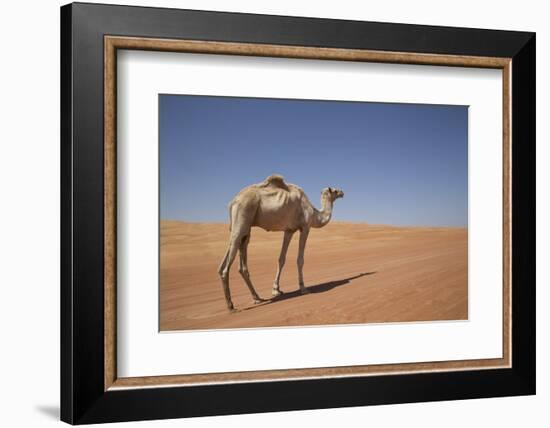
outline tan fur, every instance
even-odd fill
[[[251,228],[255,226],[268,231],[281,231],[285,233],[276,277],[273,287],[273,297],[281,294],[279,287],[280,274],[285,261],[287,248],[295,231],[300,230],[300,242],[298,260],[298,267],[300,288],[303,293],[308,292],[304,285],[302,271],[305,246],[310,228],[324,227],[331,219],[333,202],[338,198],[343,197],[344,193],[340,189],[325,188],[321,193],[322,210],[317,210],[311,203],[304,192],[300,187],[285,182],[282,176],[275,174],[266,178],[263,182],[251,185],[241,190],[229,204],[230,229],[231,233],[228,249],[219,268],[220,275],[228,308],[233,310],[229,288],[229,270],[237,252],[240,251],[240,271],[256,303],[263,301],[257,294],[250,279],[247,264],[247,249],[250,238]]]

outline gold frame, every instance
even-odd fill
[[[172,386],[188,386],[206,384],[335,377],[341,377],[482,369],[506,368],[511,367],[511,214],[511,62],[511,58],[488,57],[390,52],[362,50],[219,42],[109,36],[104,36],[104,43],[104,330],[104,391],[114,389]],[[503,74],[503,258],[503,358],[373,365],[218,373],[120,378],[116,375],[116,160],[116,53],[118,49],[161,51],[192,53],[236,55],[371,62],[487,68],[501,69]]]

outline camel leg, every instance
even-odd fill
[[[242,238],[241,236],[237,235],[232,237],[226,254],[219,268],[219,273],[221,278],[225,296],[227,306],[230,311],[234,311],[234,307],[231,298],[229,286],[229,271],[232,264],[239,248],[239,244]]]
[[[292,237],[294,232],[290,231],[285,231],[284,234],[283,242],[278,262],[278,267],[275,280],[273,284],[272,296],[278,296],[282,294],[279,283],[281,274],[285,263],[287,251]]]
[[[239,271],[244,280],[247,285],[255,303],[260,303],[266,301],[260,297],[256,292],[252,283],[250,277],[247,264],[247,250],[250,239],[250,234],[242,239],[240,249],[240,266]]]
[[[304,256],[305,248],[309,232],[309,229],[304,229],[300,231],[299,247],[297,261],[299,281],[300,290],[302,294],[310,293],[307,289],[304,284],[303,274]]]

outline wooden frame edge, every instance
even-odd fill
[[[509,368],[512,362],[511,311],[511,149],[511,89],[512,75],[511,58],[409,53],[366,50],[241,43],[112,36],[106,35],[104,39],[104,242],[104,390],[177,386],[189,386],[209,384],[291,380],[321,378],[355,377],[414,373]],[[488,359],[335,367],[179,375],[117,378],[116,357],[116,55],[117,49],[144,50],[195,53],[350,61],[488,68],[502,69],[503,73],[503,358]]]
[[[116,127],[116,47],[105,39],[104,48],[104,181],[104,330],[104,389],[106,390],[115,382],[117,370],[116,357],[116,231]]]
[[[435,362],[389,364],[299,369],[267,370],[260,371],[232,372],[209,374],[175,375],[119,378],[110,386],[110,390],[141,388],[167,387],[178,386],[193,386],[215,384],[272,381],[289,381],[307,379],[311,379],[355,377],[361,377],[381,375],[394,375],[456,371],[464,371],[474,369],[498,369],[507,367],[506,362],[502,359],[466,360]]]
[[[113,36],[105,36],[105,44],[115,49],[147,50],[177,52],[250,56],[294,58],[299,59],[314,59],[348,61],[361,61],[404,64],[457,66],[464,67],[495,68],[503,68],[510,62],[510,58],[439,54],[433,54],[387,51],[300,46],[225,42],[132,37]]]

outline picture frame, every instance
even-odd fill
[[[77,424],[338,407],[535,394],[535,33],[517,32],[198,11],[74,3],[61,7],[61,420]],[[116,211],[117,159],[117,50],[132,50],[382,63],[502,69],[503,95],[503,287],[502,358],[395,364],[256,371],[226,373],[122,378],[117,375]]]

